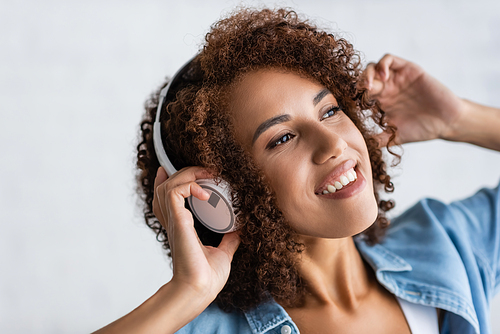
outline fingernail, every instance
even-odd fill
[[[382,69],[380,72],[379,70],[379,74],[382,80],[385,80],[385,73]]]

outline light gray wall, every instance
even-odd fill
[[[224,12],[239,3],[235,1],[102,1],[0,1],[0,146],[2,154],[0,168],[0,333],[84,333],[97,329],[130,311],[151,295],[171,277],[170,266],[154,236],[144,225],[135,206],[133,168],[137,128],[145,98],[159,83],[195,53],[209,26]],[[291,6],[335,30],[341,30],[365,56],[366,61],[375,61],[388,51],[417,62],[461,96],[491,105],[500,106],[500,1],[318,1],[294,0],[279,3]],[[406,146],[402,165],[396,169],[396,198],[399,212],[423,196],[431,196],[447,201],[472,194],[479,187],[496,185],[500,178],[500,154],[462,144],[432,142]],[[500,300],[498,296],[494,301],[492,315],[494,333],[500,333]]]

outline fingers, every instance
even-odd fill
[[[382,148],[387,147],[387,145],[391,139],[392,134],[386,131],[385,131],[373,137],[378,141],[378,148]],[[398,133],[396,133],[394,140],[390,143],[389,147],[396,145],[401,145],[401,141],[398,135]]]
[[[155,195],[153,201],[153,212],[166,230],[171,220],[184,220],[186,213],[190,215],[190,214],[186,209],[184,205],[184,199],[192,195],[193,196],[201,200],[208,200],[209,196],[208,192],[202,189],[200,185],[193,181],[191,182],[185,183],[172,188],[167,181],[156,188]]]
[[[391,77],[394,71],[398,71],[412,63],[408,61],[398,57],[391,54],[385,54],[379,61],[375,66],[375,69],[383,82],[388,81]]]
[[[157,174],[154,183],[154,189],[155,189],[164,182],[168,179],[171,185],[174,187],[180,184],[188,182],[197,180],[198,179],[211,178],[212,176],[209,171],[201,167],[186,167],[178,171],[169,178],[167,174],[163,167],[158,167]]]
[[[154,183],[154,189],[156,189],[156,187],[164,182],[168,179],[168,176],[166,172],[163,167],[159,167],[157,171],[157,172]]]
[[[375,68],[375,64],[373,63],[369,63],[365,69],[362,75],[362,79],[358,84],[358,89],[360,88],[364,89],[371,90],[373,85],[373,81],[376,73]]]
[[[390,73],[390,69],[392,62],[393,64],[394,56],[393,56],[389,54],[385,54],[379,61],[375,66],[375,70],[376,70],[379,76],[382,81],[386,81],[389,79]]]
[[[391,54],[385,54],[379,61],[376,65],[376,69],[381,77],[383,81],[388,80],[390,75],[390,70],[396,71],[401,69],[409,63],[409,62],[403,59],[398,57]]]
[[[157,189],[158,186],[163,183],[168,179],[168,175],[166,173],[163,167],[159,167],[154,181],[154,190],[153,207],[153,211],[156,217],[161,221],[165,221],[166,218],[162,208],[158,206],[159,200],[159,195]]]
[[[382,93],[385,88],[387,82],[392,79],[396,71],[399,71],[409,64],[409,62],[403,59],[390,54],[386,54],[376,63],[369,63],[363,73],[363,78],[358,86],[359,88],[366,89],[372,97],[376,97]]]
[[[209,195],[200,185],[193,181],[188,183],[183,184],[170,189],[163,187],[163,191],[158,191],[161,202],[166,202],[167,209],[170,211],[175,210],[175,209],[180,210],[184,209],[184,199],[192,195],[197,198],[201,200],[208,200]]]
[[[369,63],[363,73],[363,77],[358,84],[358,89],[366,89],[371,96],[376,96],[383,91],[385,85],[376,67],[377,65],[373,63]]]
[[[171,187],[175,187],[182,184],[195,181],[199,179],[205,179],[213,177],[211,173],[206,169],[201,167],[186,167],[173,174],[169,179],[169,183]]]
[[[168,177],[164,169],[161,166],[158,170],[154,185],[153,212],[164,228],[168,231],[169,221],[175,220],[178,221],[184,221],[188,218],[192,218],[190,213],[184,208],[184,199],[192,195],[201,200],[208,200],[209,195],[200,185],[195,182],[198,179],[210,177],[210,173],[201,167],[190,167],[182,169],[170,177]],[[187,219],[189,222],[193,219]]]
[[[226,253],[231,260],[233,256],[239,246],[241,240],[239,236],[239,232],[235,231],[236,232],[231,232],[224,235],[221,242],[218,247],[218,248]]]
[[[365,82],[367,83],[366,88],[370,88],[370,84],[373,79],[377,79],[383,81],[388,81],[391,75],[391,70],[396,71],[401,69],[409,63],[409,62],[401,58],[395,56],[391,54],[385,54],[376,64],[372,62],[368,64],[363,74],[365,78]]]

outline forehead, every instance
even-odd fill
[[[275,69],[262,69],[244,75],[234,84],[229,95],[229,109],[233,119],[237,137],[246,146],[252,142],[253,133],[262,122],[273,117],[280,115],[288,114],[294,117],[300,116],[301,112],[311,108],[313,99],[324,87],[316,82],[292,72],[287,72]]]

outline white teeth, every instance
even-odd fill
[[[343,175],[341,176],[339,181],[335,181],[333,185],[327,185],[327,189],[323,190],[322,193],[323,194],[335,193],[336,191],[341,189],[348,184],[353,181],[357,180],[357,174],[355,170],[353,168]]]

